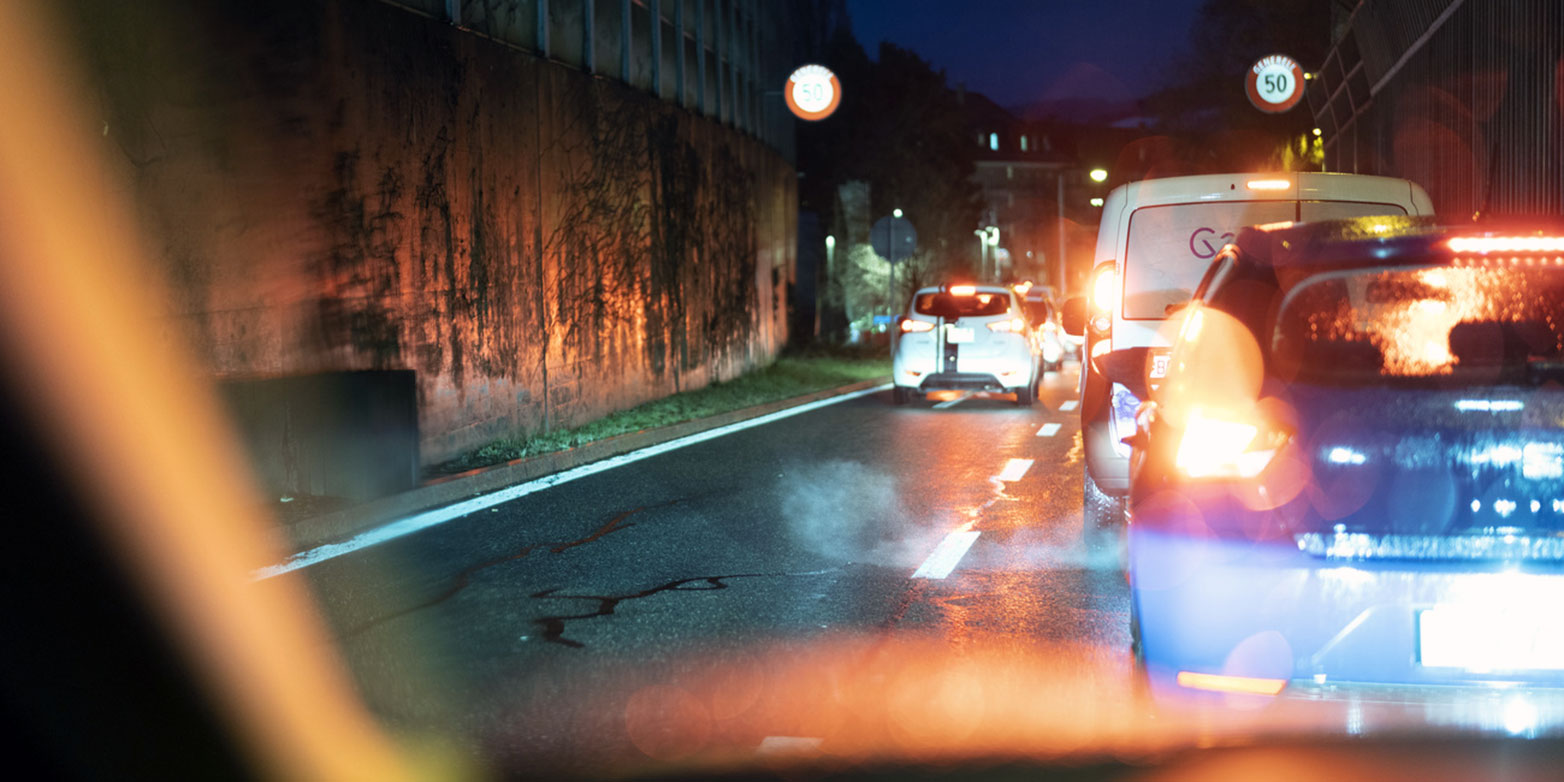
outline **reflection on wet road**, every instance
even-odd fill
[[[1075,364],[1047,377],[1037,406],[1018,409],[1008,397],[965,396],[896,408],[888,390],[705,442],[535,493],[448,524],[305,569],[343,638],[344,653],[371,705],[399,729],[449,732],[453,726],[490,756],[609,764],[671,758],[713,747],[807,747],[824,752],[870,735],[934,748],[956,740],[949,732],[1024,730],[1023,724],[1058,735],[1061,719],[1077,731],[1123,721],[1106,704],[1130,704],[1126,586],[1115,562],[1089,557],[1080,547],[1080,452],[1077,414],[1066,411],[1076,389]],[[1041,708],[1014,688],[1038,678],[1069,683],[1056,707]]]

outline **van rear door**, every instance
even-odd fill
[[[1143,206],[1130,215],[1125,252],[1120,265],[1123,274],[1122,299],[1115,312],[1114,341],[1116,347],[1164,344],[1154,334],[1169,312],[1187,301],[1221,247],[1232,240],[1241,226],[1295,219],[1298,202],[1290,200],[1215,201]]]

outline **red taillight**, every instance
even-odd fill
[[[986,325],[991,331],[1020,333],[1025,330],[1025,321],[1020,318],[1013,318],[1008,320],[995,322]]]
[[[1446,242],[1451,250],[1458,253],[1543,253],[1564,252],[1564,237],[1554,236],[1532,235],[1534,236],[1502,236],[1454,237]]]
[[[1264,471],[1281,447],[1289,438],[1286,432],[1235,416],[1210,413],[1197,408],[1189,412],[1175,459],[1176,466],[1190,478],[1254,478]]]
[[[933,323],[926,321],[915,320],[910,318],[902,319],[900,328],[903,333],[918,333],[931,331],[934,327]]]
[[[1103,312],[1111,311],[1117,297],[1117,274],[1114,267],[1104,264],[1098,270],[1092,284],[1092,291],[1091,302],[1096,309]]]

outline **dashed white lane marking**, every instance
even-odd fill
[[[1005,496],[1005,483],[1018,481],[1024,477],[1035,461],[1031,459],[1012,458],[998,475],[989,479],[995,488],[996,495],[981,506],[970,511],[970,520],[947,535],[913,574],[911,578],[944,579],[952,572],[979,536],[981,532],[972,529],[983,510]]]
[[[1046,423],[1037,431],[1036,435],[1040,437],[1054,437],[1061,429],[1063,424],[1055,423]]]
[[[952,572],[961,559],[980,535],[978,531],[962,529],[948,534],[931,554],[913,574],[911,578],[944,579]]]
[[[890,382],[876,387],[811,402],[691,435],[574,468],[525,483],[511,486],[451,505],[406,517],[360,534],[343,542],[323,545],[294,555],[281,563],[258,569],[251,573],[253,580],[261,580],[307,567],[433,527],[554,486],[729,434],[863,396],[879,393],[892,387]]]
[[[966,392],[959,397],[932,405],[934,409],[946,409],[954,406],[972,397],[972,392]]]
[[[1067,412],[1075,410],[1078,406],[1078,400],[1070,400],[1059,403],[1058,410]]]
[[[758,748],[758,752],[762,754],[777,754],[810,753],[817,751],[823,742],[823,738],[813,737],[769,736],[763,738]]]
[[[1008,461],[1004,469],[996,476],[1000,481],[1013,482],[1021,480],[1025,475],[1034,462],[1030,459],[1019,459],[1013,458]]]

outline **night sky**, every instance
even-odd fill
[[[883,39],[915,51],[938,68],[944,68],[952,84],[962,83],[1007,107],[1066,97],[1095,97],[1116,100],[1140,97],[1165,83],[1165,72],[1184,49],[1200,0],[846,0],[856,36],[873,57]]]

